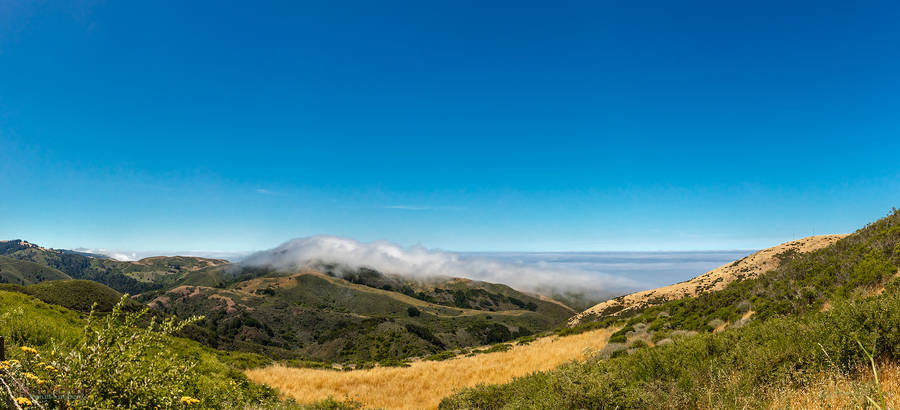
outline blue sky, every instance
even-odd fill
[[[463,251],[574,251],[754,249],[815,233],[849,232],[900,205],[900,8],[896,2],[646,2],[635,8],[635,2],[263,2],[40,2],[0,1],[0,238],[24,238],[50,247],[98,247],[115,249],[240,251],[270,248],[289,238],[323,234]]]

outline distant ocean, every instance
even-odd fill
[[[751,254],[755,250],[723,250],[717,251],[649,252],[475,252],[459,253],[461,259],[489,259],[524,267],[562,271],[584,272],[607,278],[618,278],[631,283],[632,290],[650,289],[687,280],[713,269]]]

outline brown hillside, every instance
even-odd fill
[[[366,408],[410,409],[436,409],[442,398],[462,388],[483,384],[507,383],[513,379],[539,371],[549,370],[572,360],[584,360],[602,349],[605,345],[612,330],[602,329],[565,337],[544,337],[525,345],[519,344],[507,351],[459,357],[443,361],[414,361],[410,367],[378,367],[373,369],[346,371],[319,369],[291,368],[277,365],[245,372],[251,380],[278,388],[284,394],[302,403],[311,403],[330,397],[337,399],[349,398],[363,403]]]
[[[776,268],[780,263],[782,257],[792,253],[806,253],[828,246],[848,235],[839,234],[835,235],[824,235],[807,237],[762,250],[734,262],[720,267],[687,281],[655,289],[638,292],[616,298],[597,304],[571,319],[569,325],[576,325],[588,316],[600,316],[619,315],[636,309],[640,309],[678,299],[695,296],[702,293],[721,289],[734,280],[751,278]]]

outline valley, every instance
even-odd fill
[[[10,338],[13,345],[46,347],[52,340],[72,338],[72,328],[92,310],[101,315],[147,315],[138,326],[179,318],[192,318],[176,329],[177,349],[205,358],[225,380],[240,380],[262,400],[292,399],[300,406],[411,408],[529,408],[534,403],[558,407],[591,407],[591,403],[604,403],[603,407],[715,408],[728,403],[756,408],[785,399],[798,403],[828,394],[830,403],[867,403],[874,383],[885,403],[897,403],[900,392],[894,390],[896,326],[900,319],[900,210],[851,234],[808,237],[766,249],[681,283],[611,299],[579,313],[554,299],[517,291],[504,285],[454,278],[412,279],[367,268],[317,262],[293,272],[234,264],[222,260],[182,257],[156,257],[130,263],[46,248],[23,241],[2,242],[0,294],[9,306],[19,306],[58,323],[49,333],[36,327],[22,329]],[[884,372],[884,384],[867,375],[866,357],[878,358],[874,372]],[[136,288],[145,290],[123,300],[122,295]],[[840,395],[838,385],[852,392]]]

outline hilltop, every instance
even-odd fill
[[[101,283],[123,293],[135,294],[163,288],[177,284],[189,277],[224,268],[229,262],[224,260],[193,257],[156,257],[146,258],[139,261],[120,261],[92,254],[47,248],[22,240],[0,241],[0,255],[10,259],[27,262],[47,268],[52,268],[54,272],[60,272],[65,275],[56,274],[53,279],[84,279]],[[28,281],[34,283],[40,281]]]
[[[775,253],[777,266],[761,253],[756,263],[768,270],[734,278],[730,283],[675,295],[684,297],[631,307],[626,314],[601,310],[581,317],[581,321],[560,334],[575,334],[597,328],[615,328],[604,351],[585,361],[523,377],[506,384],[471,387],[442,401],[441,408],[646,408],[765,408],[790,398],[797,401],[841,403],[839,407],[864,407],[875,404],[884,409],[900,404],[900,393],[896,379],[882,385],[871,374],[883,371],[894,376],[900,359],[900,332],[896,331],[900,318],[900,210],[893,210],[889,215],[846,236],[806,240],[806,246],[831,242],[815,250],[800,251],[804,244],[795,244]]]
[[[564,307],[497,285],[451,280],[444,286],[439,284],[417,291],[413,288],[405,293],[353,282],[313,270],[305,270],[295,274],[266,276],[236,281],[225,287],[182,285],[165,291],[153,292],[137,297],[155,310],[184,317],[201,313],[207,317],[196,325],[193,337],[214,347],[256,352],[279,358],[299,358],[321,361],[357,362],[395,360],[428,354],[456,347],[502,342],[555,327],[571,316],[571,311]]]
[[[637,311],[641,311],[651,306],[658,305],[669,301],[698,296],[698,294],[721,290],[733,281],[754,278],[779,266],[785,260],[800,253],[806,253],[829,246],[847,235],[843,234],[812,236],[788,242],[756,252],[743,258],[712,270],[704,274],[683,282],[654,289],[642,291],[614,298],[597,304],[574,317],[569,321],[572,326],[582,322],[613,316],[627,316]]]
[[[349,363],[353,366],[370,366],[376,362],[386,364],[456,348],[502,342],[548,330],[562,324],[576,312],[563,304],[548,298],[521,292],[504,285],[457,278],[434,278],[423,281],[363,268],[326,264],[294,271],[236,265],[220,259],[178,256],[145,258],[138,261],[119,261],[94,255],[47,248],[22,240],[0,242],[0,281],[26,287],[13,289],[79,310],[88,310],[94,300],[108,311],[112,299],[123,293],[130,293],[134,304],[144,304],[158,314],[185,317],[201,315],[204,319],[185,328],[181,334],[214,348],[258,353],[277,360],[291,360],[294,364],[325,366],[332,362]]]

